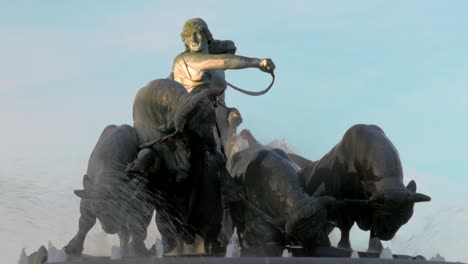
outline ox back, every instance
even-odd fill
[[[328,238],[323,237],[326,219],[325,203],[306,194],[301,185],[297,167],[289,158],[285,152],[279,149],[273,149],[259,144],[256,144],[234,154],[229,163],[229,171],[244,188],[246,198],[242,209],[237,206],[231,211],[234,224],[239,227],[241,233],[249,245],[260,246],[269,243],[278,243],[282,245],[290,240],[297,242],[305,242],[316,245],[320,244],[329,245]],[[306,226],[306,229],[301,229],[301,226]]]
[[[134,126],[138,136],[139,142],[141,144],[159,139],[161,135],[157,128],[173,120],[176,107],[181,97],[188,93],[181,84],[169,79],[159,79],[152,81],[138,91],[134,101],[133,110]]]
[[[135,132],[132,126],[126,125],[117,126],[115,125],[108,125],[103,131],[89,159],[86,179],[84,183],[84,188],[95,187],[111,188],[115,185],[127,181],[126,176],[124,172],[126,165],[133,161],[136,157],[138,149],[137,140]]]
[[[363,184],[370,185],[385,178],[393,178],[399,180],[403,185],[403,175],[401,163],[398,152],[391,142],[380,128],[374,125],[356,125],[347,130],[341,141],[319,160],[308,164],[301,169],[301,174],[307,193],[313,194],[322,183],[325,183],[325,195],[334,196],[337,200],[350,199],[354,199],[359,200],[368,199],[370,195],[369,191],[363,188]],[[370,219],[372,213],[370,208],[353,207],[353,210],[346,216],[357,222],[361,229],[365,230],[369,230],[371,224]],[[336,221],[336,215],[331,215],[331,220]],[[341,211],[346,210],[341,207]]]

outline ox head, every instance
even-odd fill
[[[231,108],[221,104],[216,110],[216,114],[217,122],[220,134],[220,140],[222,145],[224,149],[225,154],[228,159],[235,151],[235,145],[236,141],[235,139],[237,132],[237,127],[243,122],[240,112],[235,108]]]
[[[365,201],[372,209],[372,214],[371,232],[378,238],[382,240],[389,240],[393,238],[400,227],[408,222],[413,213],[414,204],[420,202],[426,202],[432,200],[429,196],[416,192],[416,185],[415,181],[412,181],[405,187],[402,183],[401,179],[395,178],[390,178],[371,183],[373,184],[362,182],[364,192],[368,195],[369,200]]]
[[[216,138],[215,134],[216,128],[216,116],[215,111],[214,98],[221,95],[224,91],[224,87],[219,89],[205,89],[195,94],[187,94],[179,100],[173,121],[159,127],[159,131],[166,134],[178,133],[182,135],[186,141],[193,149],[202,150],[213,150],[216,146]]]

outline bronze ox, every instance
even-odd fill
[[[233,154],[228,161],[228,170],[235,179],[238,184],[242,185],[243,191],[238,194],[241,198],[240,202],[230,204],[231,214],[234,226],[236,226],[244,242],[250,246],[259,247],[270,244],[276,244],[281,246],[289,244],[302,244],[308,247],[321,246],[329,246],[329,241],[325,229],[327,221],[327,208],[334,204],[335,199],[331,197],[321,197],[323,189],[317,191],[312,197],[305,192],[300,184],[299,169],[289,158],[285,152],[280,149],[267,147],[257,142],[248,130],[243,130],[240,135],[248,139],[248,147]]]
[[[146,208],[144,203],[138,199],[134,192],[139,183],[138,179],[130,179],[124,170],[127,164],[133,161],[137,155],[138,147],[136,135],[133,127],[126,125],[119,126],[109,125],[103,131],[90,157],[88,164],[87,172],[83,179],[83,185],[84,189],[75,191],[75,194],[81,198],[80,207],[79,229],[77,233],[69,243],[64,248],[67,254],[81,254],[85,238],[90,229],[93,227],[97,219],[99,220],[103,229],[106,233],[113,234],[118,233],[120,238],[123,254],[127,249],[127,244],[130,238],[134,241],[140,241],[144,240],[144,236],[143,231],[138,222],[141,216]],[[141,205],[137,211],[131,211],[131,205],[137,202]]]
[[[126,125],[118,127],[110,126],[104,130],[90,158],[87,174],[84,178],[84,189],[74,192],[81,198],[79,231],[64,249],[69,254],[78,254],[82,253],[85,236],[99,218],[105,233],[119,233],[121,244],[121,250],[124,255],[143,255],[149,253],[143,244],[153,212],[156,208],[156,223],[161,234],[166,251],[170,251],[175,245],[177,241],[192,242],[197,234],[205,238],[205,245],[216,246],[218,234],[221,226],[222,212],[218,172],[225,170],[224,164],[216,153],[215,116],[214,98],[222,93],[223,89],[203,91],[197,94],[188,94],[183,86],[172,80],[163,79],[153,81],[138,91],[134,104],[134,128]]]
[[[368,252],[381,252],[382,248],[381,240],[389,240],[393,238],[401,226],[408,222],[412,215],[415,203],[430,201],[430,197],[416,192],[416,185],[415,181],[410,181],[406,187],[403,183],[403,171],[398,152],[395,147],[385,134],[382,129],[374,125],[365,125],[359,124],[348,129],[340,142],[318,161],[309,161],[297,155],[290,154],[291,158],[301,167],[301,177],[303,185],[307,193],[314,193],[323,182],[325,186],[325,195],[334,197],[339,201],[347,201],[329,212],[328,222],[341,229],[341,238],[337,246],[346,249],[351,249],[349,234],[351,227],[356,223],[361,230],[370,231]]]
[[[271,186],[286,184],[282,191],[294,186],[297,177],[303,190],[310,195],[332,197],[336,199],[335,205],[327,208],[327,219],[328,225],[325,231],[330,232],[334,226],[341,230],[341,238],[337,246],[346,249],[351,249],[351,244],[349,238],[349,231],[355,222],[363,230],[370,231],[369,252],[381,252],[382,248],[381,240],[388,240],[394,237],[401,226],[408,222],[412,215],[415,203],[420,202],[430,201],[430,197],[416,192],[416,185],[415,181],[410,181],[406,187],[403,183],[403,172],[401,162],[397,150],[381,129],[374,125],[360,125],[350,127],[337,145],[318,161],[311,161],[295,154],[288,154],[289,159],[283,155],[281,151],[256,147],[251,147],[259,144],[250,134],[244,131],[244,137],[248,139],[250,147],[231,156],[228,163],[229,170],[234,176],[241,177],[243,187],[255,190],[248,197],[263,197],[259,200],[267,201],[264,206],[271,206],[279,189]],[[228,151],[228,156],[232,155],[232,139],[235,135],[235,128],[238,124],[233,123],[222,143]],[[277,220],[278,209],[272,212],[268,212],[270,208],[263,210],[271,220]],[[301,169],[297,176],[292,167],[289,158]],[[263,176],[257,176],[267,172],[269,181],[260,182]],[[288,195],[297,196],[300,191],[288,192]],[[315,244],[327,245],[326,238]],[[237,215],[241,215],[242,211],[237,205]],[[293,179],[282,179],[282,177],[292,177]],[[251,182],[245,181],[250,178],[255,179]],[[287,169],[292,173],[282,173]],[[265,236],[263,231],[258,237]],[[264,191],[270,188],[276,191]]]
[[[138,159],[130,165],[129,172],[142,172],[150,180],[156,212],[156,224],[161,234],[166,252],[170,251],[181,241],[191,245],[194,241],[197,234],[204,239],[206,250],[219,248],[218,235],[221,227],[222,209],[220,175],[225,175],[226,171],[223,160],[217,150],[217,142],[215,104],[215,98],[223,93],[225,89],[207,89],[195,94],[189,94],[182,85],[169,79],[155,80],[139,91],[136,97],[133,110],[134,126],[143,148],[138,155]]]

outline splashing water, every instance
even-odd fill
[[[65,250],[61,249],[60,250],[58,249],[49,241],[49,245],[47,247],[48,256],[47,261],[49,263],[59,262],[63,262],[67,261],[67,253],[65,253]]]
[[[280,150],[282,150],[287,153],[295,153],[295,151],[294,149],[289,143],[286,139],[282,138],[283,139],[275,139],[266,145],[269,147],[282,149]]]
[[[391,248],[385,247],[380,254],[379,258],[380,257],[382,259],[393,259],[393,255],[390,249]]]
[[[350,257],[351,258],[360,258],[359,254],[357,253],[359,252],[353,251]]]
[[[292,253],[290,252],[286,249],[284,249],[282,253],[282,257],[284,258],[288,258],[293,257]]]
[[[117,246],[112,246],[111,251],[110,259],[113,260],[117,260],[122,258],[120,251],[120,248]]]
[[[49,240],[48,246],[48,250],[47,248],[48,254],[48,263],[63,262],[65,262],[67,259],[67,255],[64,250],[65,249],[58,250]]]
[[[229,243],[226,248],[226,253],[225,257],[228,258],[233,258],[240,257],[241,253],[241,248],[239,244],[239,240],[237,232],[237,228],[234,228],[234,231]]]
[[[48,240],[54,241],[60,248],[68,243],[77,231],[79,215],[79,200],[71,190],[82,188],[82,176],[93,145],[89,145],[84,151],[55,154],[49,151],[47,156],[38,158],[40,153],[23,153],[19,155],[0,156],[0,204],[0,237],[8,237],[9,239],[0,244],[0,253],[3,263],[17,263],[21,249],[35,250],[41,245],[46,245]],[[388,244],[396,254],[423,255],[429,258],[437,252],[445,257],[449,261],[457,261],[468,262],[468,253],[466,249],[468,233],[468,208],[465,201],[457,198],[466,191],[463,185],[453,179],[419,173],[406,168],[405,177],[416,180],[421,191],[432,196],[433,202],[415,205],[415,213],[408,223],[400,229],[394,239]],[[117,236],[104,234],[98,222],[86,238],[84,254],[100,256],[108,256],[112,245],[119,242]],[[369,234],[355,227],[350,232],[354,250],[367,251]],[[153,220],[148,231],[147,247],[151,246],[159,235]],[[339,239],[339,232],[336,228],[330,238],[335,246]],[[313,160],[320,158],[322,153],[303,155]],[[244,140],[239,141],[237,149],[245,148]],[[455,238],[459,239],[459,243],[447,243]],[[288,141],[283,140],[275,145],[279,146]]]
[[[162,258],[163,257],[165,252],[164,251],[164,246],[162,240],[158,238],[159,239],[156,239],[155,245],[156,255],[158,258]]]
[[[28,258],[26,253],[25,248],[23,248],[21,253],[20,256],[19,261],[18,259],[18,264],[28,264]]]
[[[429,261],[444,262],[446,262],[446,259],[443,257],[442,257],[438,252],[435,256],[431,257]]]
[[[238,152],[248,147],[248,141],[243,138],[239,135],[235,135],[231,140],[231,143],[232,147],[231,154]]]

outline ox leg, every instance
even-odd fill
[[[176,248],[177,244],[177,229],[172,220],[171,221],[171,217],[168,213],[161,209],[162,210],[157,210],[155,219],[156,223],[156,224],[161,235],[163,245],[165,253],[170,252]]]
[[[147,236],[147,229],[149,225],[151,218],[151,213],[142,213],[144,214],[136,219],[132,219],[131,223],[129,223],[129,234],[131,238],[131,241],[128,246],[128,255],[133,256],[142,256],[150,254],[146,247],[144,242]]]
[[[348,250],[352,250],[350,239],[350,231],[353,226],[355,222],[354,221],[351,217],[351,210],[348,208],[342,208],[338,213],[337,226],[340,230],[341,234],[341,237],[339,242],[337,246],[339,248]]]
[[[206,234],[206,237],[204,242],[205,250],[206,253],[211,254],[218,252],[221,250],[221,244],[219,240],[218,240],[221,229],[221,224],[214,224],[216,225],[211,225]]]
[[[352,249],[349,237],[350,231],[350,229],[346,228],[341,229],[340,227],[341,235],[341,237],[339,242],[337,246],[337,247],[343,249],[350,250]]]
[[[130,237],[130,235],[127,227],[123,227],[122,229],[118,234],[120,241],[120,251],[122,256],[127,256],[128,254],[128,245]]]
[[[74,237],[64,248],[65,252],[69,255],[80,255],[83,250],[84,241],[89,230],[95,225],[96,221],[96,216],[92,213],[91,208],[91,201],[87,199],[81,199],[80,205],[80,209],[79,228],[77,233]]]
[[[144,256],[150,254],[144,243],[147,236],[147,229],[150,223],[152,215],[154,208],[149,198],[149,194],[144,193],[138,201],[132,202],[127,224],[128,228],[129,235],[131,240],[128,246],[128,256]]]
[[[383,249],[383,246],[380,240],[373,234],[372,229],[370,232],[369,246],[367,251],[369,252],[376,253],[381,253]]]

